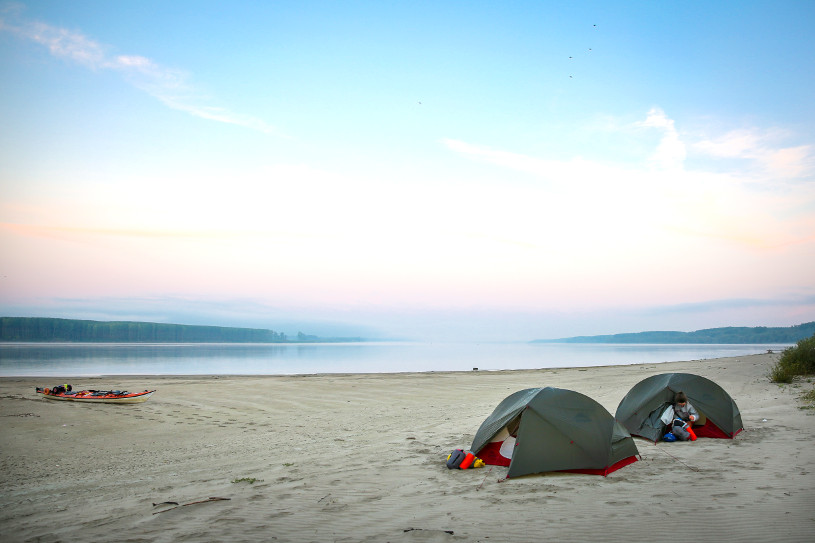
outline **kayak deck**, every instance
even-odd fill
[[[41,388],[37,387],[35,391],[44,398],[51,400],[64,401],[72,401],[90,403],[140,403],[144,402],[151,397],[155,390],[132,393],[125,391],[109,391],[87,390],[72,392],[62,392],[55,394],[46,388]]]

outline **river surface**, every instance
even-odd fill
[[[0,376],[183,375],[277,375],[343,373],[378,373],[495,370],[618,365],[718,358],[781,351],[789,344],[714,345],[514,343],[437,343],[371,342],[367,343],[302,344],[124,344],[0,343]]]

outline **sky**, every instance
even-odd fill
[[[0,3],[0,314],[256,327],[296,333],[437,341],[517,341],[652,330],[688,331],[721,326],[790,326],[815,319],[815,3],[808,1],[552,1],[482,2],[278,1],[262,2],[57,0]]]

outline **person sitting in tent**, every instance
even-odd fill
[[[699,420],[699,415],[695,408],[688,402],[687,397],[684,392],[680,391],[674,395],[674,403],[666,409],[661,418],[662,422],[668,426],[670,432],[680,441],[695,440],[695,435],[691,428],[694,422]]]

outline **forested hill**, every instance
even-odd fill
[[[666,331],[653,331],[634,333],[626,333],[610,335],[584,336],[556,339],[536,340],[532,343],[595,343],[682,344],[753,344],[776,343],[794,343],[815,334],[815,321],[789,327],[727,327],[706,329],[690,332]]]
[[[4,317],[0,319],[0,341],[31,342],[101,342],[172,343],[268,343],[362,341],[362,338],[320,338],[316,336],[299,333],[296,337],[288,338],[286,334],[265,329],[259,329],[138,322],[116,321],[112,322],[53,318]]]

